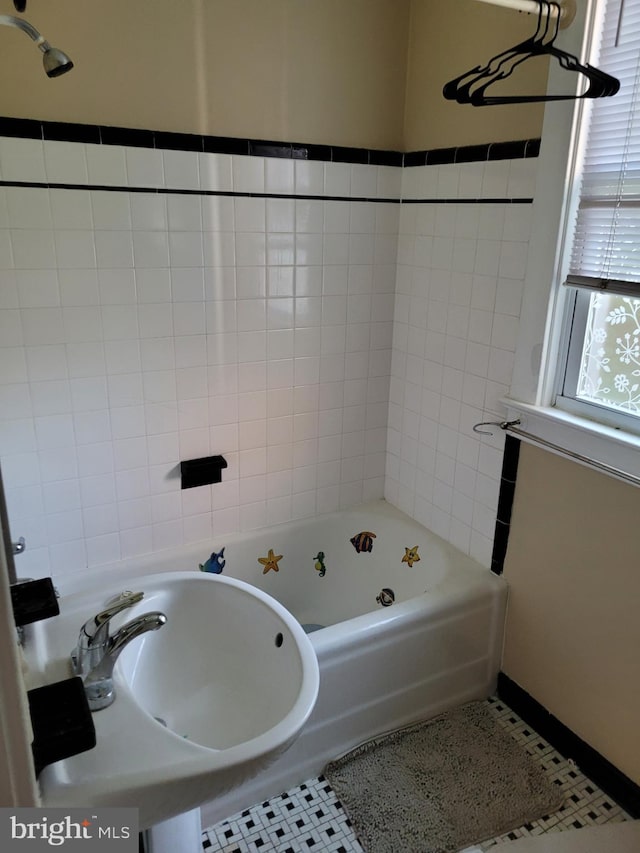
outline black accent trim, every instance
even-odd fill
[[[413,199],[407,198],[402,200],[402,204],[422,204],[426,203],[435,204],[533,204],[533,198],[457,198],[427,198]]]
[[[512,159],[518,159],[538,156],[540,147],[540,138],[532,139],[498,142],[466,146],[452,147],[404,153],[404,166],[438,165],[468,162],[479,162],[491,160]]]
[[[498,575],[502,574],[507,551],[510,529],[509,524],[496,519],[495,525],[491,564],[491,571]]]
[[[259,140],[249,140],[249,154],[253,156],[270,157],[284,159],[292,159],[292,145],[289,143],[275,142]]]
[[[42,122],[42,135],[45,140],[100,144],[101,139],[99,126],[84,124],[75,124],[56,122]]]
[[[203,136],[203,151],[209,153],[215,153],[243,155],[249,155],[249,148],[250,140],[229,137]]]
[[[150,130],[127,128],[107,127],[100,127],[101,143],[107,145],[119,145],[131,147],[155,148],[155,139],[154,132]]]
[[[280,141],[260,140],[133,128],[44,121],[5,117],[0,119],[0,135],[4,136],[125,146],[216,153],[248,155],[279,158],[379,165],[402,165],[403,154],[397,151]]]
[[[335,196],[311,194],[252,192],[176,188],[140,187],[103,185],[13,181],[0,180],[0,187],[12,187],[68,190],[159,194],[170,195],[191,195],[254,198],[313,200],[400,204],[401,198],[356,197],[348,196]]]
[[[416,151],[414,152],[409,152],[404,154],[403,159],[403,166],[406,167],[426,166],[427,151]]]
[[[433,198],[421,199],[410,199],[371,197],[337,196],[310,194],[252,192],[156,187],[139,187],[108,185],[74,184],[52,182],[0,180],[0,187],[12,187],[75,190],[138,193],[150,193],[172,195],[192,195],[234,197],[279,198],[306,200],[389,203],[396,204],[533,204],[533,198],[448,199]]]
[[[516,484],[520,447],[520,440],[507,434],[505,441],[501,474],[501,479],[491,563],[491,570],[498,575],[503,573],[509,538],[511,517]]]
[[[360,164],[369,164],[369,149],[351,147],[337,146],[332,146],[332,162]]]
[[[27,138],[38,139],[42,139],[42,123],[35,120],[5,117],[0,117],[0,135],[5,136]]]
[[[456,150],[455,163],[482,162],[488,160],[488,146],[486,145],[473,145],[461,147]]]
[[[489,161],[508,159],[520,159],[526,157],[526,148],[528,140],[493,143],[489,145],[488,158]]]
[[[541,142],[540,137],[535,139],[531,139],[527,141],[525,157],[538,157],[540,152]]]
[[[111,126],[103,126],[66,122],[53,122],[0,116],[0,135],[4,136],[162,149],[231,154],[363,164],[397,166],[420,166],[530,157],[537,157],[540,149],[540,138],[415,151],[403,153],[399,151],[251,139]]]
[[[426,165],[452,164],[456,162],[456,156],[457,148],[453,147],[454,148],[444,148],[431,150],[426,152]]]
[[[332,158],[332,150],[330,146],[318,144],[312,144],[304,146],[306,152],[306,159],[309,160],[330,162]]]
[[[579,737],[504,672],[500,672],[498,676],[497,695],[515,712],[563,755],[574,760],[580,769],[608,795],[634,818],[640,818],[640,786],[624,774],[586,742]]]
[[[374,150],[370,150],[369,155],[369,164],[373,165],[402,167],[403,163],[403,154],[399,152],[394,151]]]
[[[506,480],[502,477],[501,482],[497,513],[497,520],[505,525],[509,525],[511,520],[512,509],[515,490],[515,482]]]
[[[196,152],[203,152],[203,137],[200,135],[172,132],[154,131],[154,147],[160,149],[178,150]]]
[[[505,438],[505,442],[501,478],[510,482],[516,483],[521,443],[520,439],[507,434]]]

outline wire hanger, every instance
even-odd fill
[[[526,103],[612,96],[619,90],[619,81],[607,73],[588,64],[583,64],[574,56],[553,45],[558,32],[560,17],[560,7],[546,0],[540,0],[537,28],[533,36],[492,58],[486,65],[476,67],[445,84],[443,94],[446,99],[479,106],[513,103]],[[485,92],[494,83],[510,76],[517,67],[532,56],[555,56],[562,68],[583,74],[589,82],[587,89],[581,95],[499,96],[486,96]],[[551,26],[553,10],[555,8],[555,25]]]

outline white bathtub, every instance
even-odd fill
[[[500,662],[506,594],[505,582],[385,502],[379,501],[353,510],[282,525],[248,535],[222,537],[204,551],[191,546],[176,552],[165,552],[101,569],[101,574],[123,571],[123,577],[147,572],[193,570],[224,546],[224,573],[256,585],[278,599],[303,624],[327,626],[310,634],[320,666],[320,691],[314,712],[296,743],[269,768],[237,790],[201,807],[204,827],[319,774],[326,762],[371,736],[438,713],[463,702],[487,697],[494,690]],[[372,550],[358,553],[350,540],[363,532],[371,533]],[[385,608],[375,600],[383,588],[394,590],[395,602]],[[257,559],[267,558],[270,548],[277,558],[278,571],[268,570]],[[411,566],[402,558],[417,545],[420,559]],[[316,566],[318,552],[324,552],[326,572],[322,577]]]

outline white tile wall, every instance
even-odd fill
[[[403,204],[399,232],[385,489],[385,498],[488,567],[490,563],[502,460],[503,434],[497,429],[492,437],[473,434],[472,426],[478,422],[503,419],[505,413],[499,401],[509,386],[516,342],[532,212],[531,204],[454,203],[444,204]],[[524,160],[408,168],[403,171],[403,198],[520,198],[533,196],[536,160]]]
[[[156,193],[161,188],[340,195],[347,197],[399,197],[400,169],[315,163],[0,138],[0,179],[150,188],[148,192],[0,187],[0,452],[13,536],[25,535],[28,547],[17,568],[22,576],[60,575],[150,551],[344,507],[383,495],[399,205],[371,202],[240,198]],[[224,455],[229,462],[221,484],[180,492],[178,461],[211,453]],[[493,346],[511,340],[514,298]],[[512,271],[522,259],[505,253],[504,262]]]
[[[475,422],[503,417],[499,399],[510,384],[530,232],[531,205],[447,203],[391,205],[386,203],[229,197],[154,193],[160,188],[395,198],[422,198],[532,197],[536,160],[517,160],[404,169],[9,139],[0,139],[0,178],[148,188],[145,192],[5,187],[0,192],[0,450],[13,535],[26,535],[29,546],[18,567],[24,575],[60,574],[173,545],[332,510],[382,495],[487,566],[490,561],[501,461],[502,436],[480,437],[471,432]],[[221,452],[230,462],[220,485],[180,492],[179,459]]]

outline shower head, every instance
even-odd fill
[[[67,72],[73,68],[73,62],[64,52],[57,48],[49,46],[44,52],[43,59],[44,69],[48,77],[57,77]]]
[[[56,77],[65,73],[73,68],[73,63],[69,57],[62,51],[51,46],[47,40],[27,21],[14,16],[4,15],[0,15],[0,25],[14,27],[23,31],[34,41],[43,54],[43,61],[44,69],[48,77]]]

